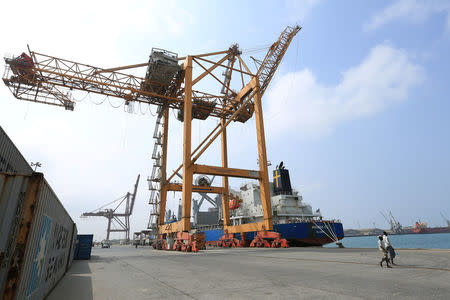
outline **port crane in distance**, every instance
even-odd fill
[[[128,243],[130,240],[130,216],[132,215],[139,182],[140,176],[138,174],[134,188],[133,193],[127,192],[128,193],[124,196],[90,212],[86,212],[81,215],[81,217],[96,217],[98,216],[107,218],[108,220],[106,241],[110,242],[110,236],[111,232],[125,232],[126,240]],[[124,207],[124,212],[118,212],[119,207]],[[104,208],[114,204],[116,206],[113,208]],[[116,228],[112,228],[113,225]]]
[[[273,228],[263,116],[261,100],[292,40],[301,28],[297,26],[287,26],[271,46],[262,60],[252,59],[258,68],[255,74],[251,71],[241,56],[242,52],[236,44],[225,50],[181,57],[174,53],[160,49],[153,49],[148,63],[105,69],[63,59],[29,50],[16,58],[5,58],[6,71],[3,80],[14,96],[19,99],[63,107],[67,110],[73,110],[75,106],[71,94],[72,89],[124,99],[126,105],[134,102],[156,105],[162,116],[162,136],[158,223],[158,234],[161,239],[175,239],[174,247],[181,244],[183,251],[196,250],[195,241],[190,233],[192,192],[204,192],[221,194],[224,232],[228,234],[251,232],[261,232],[267,237]],[[232,225],[230,221],[228,177],[253,179],[259,181],[263,217],[263,221],[237,225]],[[228,167],[227,127],[232,121],[246,123],[254,114],[259,166],[258,171]],[[181,165],[168,177],[167,170],[167,155],[169,116],[169,108],[178,111],[178,119],[183,121],[183,148],[181,152]],[[178,222],[165,224],[164,219],[167,195],[168,191],[180,191],[182,195],[182,218]],[[216,118],[221,122],[192,150],[191,135],[193,118],[200,120]],[[205,151],[220,135],[221,141],[221,166],[203,165],[196,163]],[[222,186],[210,186],[206,191],[204,187],[193,185],[193,174],[222,176]],[[214,93],[196,89],[197,84],[208,80],[216,84],[221,93]],[[147,66],[144,78],[123,73],[124,69]],[[170,182],[178,171],[182,171],[183,179],[182,184]],[[216,74],[221,69],[226,77],[222,81]],[[201,73],[193,77],[193,67],[198,67]],[[231,80],[233,74],[237,74],[235,81]]]
[[[448,219],[441,211],[440,214],[442,218],[443,218],[446,223],[447,227],[450,227],[450,219]]]
[[[387,215],[381,211],[379,211],[380,213],[390,225],[390,229],[392,232],[393,233],[399,233],[403,232],[403,230],[402,226],[394,217],[391,212],[390,210],[388,213],[389,217],[389,219]]]

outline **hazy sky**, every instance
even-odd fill
[[[146,62],[153,46],[177,52],[180,56],[222,50],[237,42],[243,50],[272,44],[286,25],[298,24],[304,27],[292,43],[263,99],[268,157],[276,165],[282,160],[290,171],[293,185],[315,209],[320,208],[325,217],[341,219],[345,228],[388,226],[379,211],[390,210],[404,226],[420,219],[432,225],[444,225],[440,212],[450,215],[450,117],[449,89],[450,51],[450,2],[446,1],[308,1],[120,1],[75,1],[69,7],[60,1],[22,1],[20,5],[10,1],[2,4],[4,13],[0,19],[1,37],[0,54],[19,55],[28,45],[35,51],[100,67],[110,67]],[[74,94],[79,101],[73,113],[60,108],[16,100],[2,83],[0,89],[0,123],[29,161],[41,161],[44,174],[83,233],[94,233],[99,240],[105,237],[106,218],[78,219],[83,212],[90,211],[131,191],[138,172],[142,178],[132,222],[132,231],[146,229],[150,209],[146,178],[151,173],[155,108],[137,107],[132,115],[123,111],[123,101],[94,95]],[[230,167],[257,169],[254,118],[244,126],[234,122],[230,131]],[[181,124],[172,117],[169,150],[169,170],[176,168],[181,160]],[[203,123],[193,122],[193,145],[197,144],[216,120]],[[209,151],[203,162],[220,164],[217,145]],[[171,193],[170,209],[176,207],[178,196]],[[243,53],[248,64],[252,64],[248,54]],[[139,69],[136,74],[143,76],[146,69]],[[251,54],[261,58],[265,52]]]

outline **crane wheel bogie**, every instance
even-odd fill
[[[287,248],[289,247],[288,243],[286,239],[281,238],[281,234],[277,232],[265,231],[259,231],[256,235],[252,242],[251,241],[250,247],[256,247],[275,248],[284,247],[282,248]]]

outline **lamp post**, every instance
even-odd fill
[[[36,172],[37,167],[41,167],[41,163],[40,162],[36,162],[36,163],[31,162],[31,166],[33,167],[34,165],[35,169],[34,167],[34,172]]]

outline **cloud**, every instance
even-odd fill
[[[304,20],[315,6],[318,5],[321,0],[305,0],[301,1],[295,0],[286,0],[286,6],[288,10],[290,13],[290,18],[292,22],[300,22]]]
[[[339,123],[371,115],[380,112],[397,103],[407,100],[412,89],[424,79],[424,72],[421,67],[411,62],[406,52],[387,45],[378,45],[372,49],[362,63],[343,72],[341,81],[336,86],[327,86],[319,83],[312,72],[307,69],[282,76],[274,83],[273,88],[268,91],[266,101],[267,101],[266,126],[269,136],[291,135],[295,134],[312,135],[318,135],[332,131]]]
[[[172,39],[180,38],[190,26],[194,23],[196,18],[178,3],[173,1],[150,1],[134,0],[126,5],[116,0],[110,1],[96,1],[80,0],[70,6],[70,18],[59,1],[52,0],[24,1],[21,12],[20,23],[14,14],[7,14],[0,19],[0,28],[9,28],[13,26],[15,30],[2,30],[2,37],[5,42],[0,45],[0,53],[4,54],[5,50],[15,54],[26,50],[26,43],[30,44],[30,49],[51,55],[63,53],[65,58],[81,61],[96,66],[111,66],[111,62],[127,64],[132,51],[134,56],[143,51],[137,41],[143,43],[148,40],[157,41],[167,38]],[[16,3],[5,3],[4,11],[17,11]],[[40,30],[35,30],[37,26]],[[132,48],[129,43],[133,43]]]
[[[401,20],[416,24],[422,23],[430,17],[431,15],[441,13],[446,14],[447,19],[446,22],[446,30],[450,31],[450,2],[446,1],[436,1],[398,0],[380,12],[374,15],[370,21],[365,26],[365,30],[374,30],[390,22],[397,20]]]

